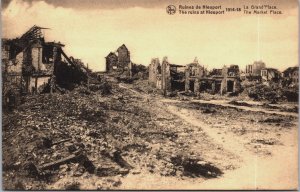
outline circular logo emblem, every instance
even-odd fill
[[[176,13],[176,7],[173,5],[169,5],[168,7],[167,5],[166,12],[170,15],[172,15]]]

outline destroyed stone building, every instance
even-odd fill
[[[44,28],[37,26],[33,26],[19,38],[11,39],[2,39],[2,45],[1,50],[2,58],[3,90],[3,105],[10,104],[15,104],[19,102],[19,96],[25,94],[29,94],[47,92],[52,92],[61,88],[71,88],[70,84],[77,83],[86,82],[87,78],[87,70],[82,61],[67,57],[63,50],[64,45],[59,42],[46,42],[43,35],[42,30],[48,28]],[[63,57],[65,61],[62,60]]]
[[[262,61],[254,61],[254,63],[252,64],[250,64],[246,66],[245,74],[245,78],[249,80],[260,80],[261,78],[261,70],[265,68],[266,68],[266,64]]]
[[[164,57],[161,65],[158,58],[153,58],[149,66],[149,83],[153,86],[160,90],[162,90],[165,95],[173,91],[187,91],[198,92],[194,90],[199,90],[199,78],[203,77],[205,73],[204,67],[199,64],[197,58],[193,62],[185,66],[183,65],[173,64],[169,63],[167,57]]]
[[[199,64],[198,60],[196,57],[195,60],[191,63],[187,65],[186,64],[185,73],[185,91],[189,91],[196,92],[196,93],[200,92],[200,79],[204,77],[205,75],[205,70],[203,66]]]
[[[230,67],[228,67],[224,66],[223,69],[223,74],[222,72],[223,78],[221,88],[221,94],[228,93],[226,92],[232,93],[236,93],[240,92],[241,88],[241,83],[240,85],[241,80],[240,79],[240,75],[239,66],[237,65],[230,65]]]
[[[241,91],[239,65],[232,65],[229,67],[224,66],[222,69],[213,69],[209,74],[203,66],[198,62],[197,58],[191,63],[184,66],[180,65],[170,64],[165,57],[161,65],[158,58],[152,59],[149,65],[149,83],[153,86],[160,90],[162,90],[165,95],[170,92],[175,91],[180,91],[191,92],[198,95],[202,92],[217,93],[221,94],[230,93],[237,93]]]
[[[118,56],[115,53],[111,52],[105,57],[106,59],[106,71],[109,72],[113,71],[113,70],[117,69],[118,60]]]
[[[271,68],[265,68],[261,70],[261,74],[262,80],[263,82],[267,82],[271,81],[275,82],[279,82],[279,81],[281,78],[281,74],[277,69]]]
[[[159,58],[153,58],[150,63],[148,69],[149,67],[149,84],[150,84],[158,89],[162,89],[161,84],[161,67],[160,63]]]
[[[116,73],[122,74],[126,76],[132,77],[132,72],[133,64],[131,61],[130,56],[130,52],[126,46],[127,45],[123,44],[115,51],[117,52],[111,52],[105,57],[106,61],[106,72],[111,73],[118,72]]]
[[[173,91],[184,91],[185,89],[188,85],[186,85],[186,81],[187,77],[189,79],[186,75],[187,71],[186,70],[186,66],[174,64],[169,63],[168,58],[164,57],[161,65],[158,58],[156,58],[152,59],[150,64],[149,65],[149,83],[153,86],[162,91],[164,95],[170,94]],[[194,75],[200,73],[194,68],[197,66],[194,66],[190,65],[190,69],[193,69],[191,79],[196,77]]]
[[[288,85],[292,84],[296,85],[299,84],[299,67],[291,67],[287,68],[287,69],[283,71],[283,77],[288,83]]]
[[[117,49],[118,57],[118,68],[124,68],[128,67],[129,63],[131,62],[130,57],[130,53],[127,47],[124,44]]]
[[[270,68],[266,67],[266,64],[262,61],[255,61],[254,63],[246,66],[246,70],[244,74],[242,74],[242,80],[246,80],[251,81],[255,80],[257,82],[264,82],[262,83],[271,82],[275,82],[279,83],[282,79],[282,73],[277,70],[278,69]]]
[[[208,76],[209,77],[203,78],[201,80],[200,91],[202,92],[204,91],[215,94],[236,93],[237,93],[241,91],[241,87],[240,82],[241,82],[240,77],[239,65],[230,65],[229,67],[225,66],[221,69],[213,69]]]

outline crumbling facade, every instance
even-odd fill
[[[154,86],[158,89],[162,90],[165,95],[169,92],[176,91],[181,91],[190,92],[198,95],[202,92],[208,92],[213,94],[238,93],[241,91],[241,84],[239,66],[237,65],[232,65],[229,67],[224,66],[222,69],[214,69],[208,74],[206,70],[203,66],[199,64],[197,58],[191,63],[184,66],[180,65],[170,64],[165,56],[161,65],[159,62],[159,59],[157,58],[152,59],[149,65],[149,83]]]
[[[238,65],[230,65],[230,67],[228,67],[224,66],[222,70],[222,75],[223,77],[221,85],[221,94],[230,93],[236,93],[240,92],[241,88],[241,84],[239,67]]]
[[[195,60],[191,63],[185,66],[185,91],[191,91],[196,93],[200,92],[200,85],[201,77],[202,79],[205,75],[205,71],[204,67],[200,65],[197,59],[196,57]]]
[[[243,78],[251,81],[253,80],[257,81],[261,81],[261,70],[265,68],[266,68],[266,64],[262,61],[254,61],[254,63],[252,64],[247,65],[246,68],[244,75],[243,73]]]
[[[266,64],[262,61],[256,61],[252,64],[250,64],[246,66],[246,74],[250,76],[260,76],[261,74],[261,70],[265,68],[266,68]]]
[[[61,58],[58,50],[64,45],[58,43],[50,42],[46,43],[43,36],[41,29],[45,28],[34,26],[19,38],[15,39],[2,39],[2,58],[3,88],[3,97],[8,99],[5,102],[11,103],[13,101],[9,98],[12,98],[11,93],[13,92],[15,98],[13,102],[17,101],[21,94],[33,93],[37,93],[42,92],[44,87],[49,83],[54,71],[54,66],[56,61]]]
[[[213,94],[215,94],[236,93],[240,91],[240,81],[239,74],[240,74],[238,65],[232,65],[229,67],[225,66],[221,69],[214,69],[205,77],[200,79],[200,92],[207,92]]]
[[[51,92],[57,88],[58,88],[57,84],[65,89],[68,83],[78,83],[87,79],[84,69],[84,65],[77,60],[72,60],[64,53],[63,49],[64,45],[58,42],[45,42],[42,30],[47,28],[37,27],[39,26],[34,26],[19,38],[13,39],[2,39],[2,63],[3,85],[3,91],[4,105],[17,102],[20,95],[25,94],[41,93],[45,91]],[[66,61],[62,61],[63,57]]]
[[[285,81],[286,81],[288,85],[292,84],[294,85],[298,85],[299,83],[299,67],[291,67],[287,68],[287,69],[283,71],[283,77]]]
[[[278,82],[281,78],[281,74],[277,69],[271,68],[265,68],[261,70],[261,74],[262,80],[263,82],[267,82],[271,81]]]
[[[118,57],[115,53],[111,52],[105,57],[106,61],[106,70],[107,72],[111,72],[116,69],[118,68]]]
[[[127,47],[124,44],[117,49],[118,57],[118,65],[117,63],[118,68],[124,68],[128,67],[129,63],[131,62],[130,57],[130,53]]]
[[[118,48],[116,52],[111,52],[105,57],[106,61],[106,72],[110,73],[114,73],[115,72],[119,74],[122,74],[126,76],[132,77],[132,72],[133,64],[131,61],[130,57],[130,53],[127,47],[124,44]]]
[[[184,75],[184,66],[180,65],[172,64],[168,62],[168,58],[164,57],[162,62],[161,65],[158,58],[156,58],[152,59],[150,64],[148,68],[149,72],[149,83],[153,86],[160,90],[162,90],[163,94],[166,95],[173,91],[177,90],[178,91],[183,91],[184,89],[184,80],[185,82]]]
[[[2,45],[1,49],[2,59],[2,94],[3,102],[4,106],[7,105],[9,106],[20,103],[20,96],[22,88],[21,86],[22,78],[22,67],[23,53],[18,54],[19,50],[14,45],[10,45],[11,41],[4,39],[2,39]]]
[[[158,89],[162,89],[162,85],[161,80],[162,69],[161,69],[162,67],[158,58],[154,58],[151,61],[150,65],[149,63],[149,82],[150,84]]]

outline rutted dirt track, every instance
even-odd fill
[[[269,149],[270,153],[272,153],[269,157],[261,156],[248,150],[244,145],[244,141],[239,140],[234,134],[228,133],[224,130],[217,132],[212,126],[205,124],[189,113],[187,110],[178,108],[173,106],[168,106],[169,111],[184,120],[195,126],[201,127],[206,134],[214,141],[221,144],[226,149],[233,153],[238,155],[243,161],[239,169],[227,173],[221,178],[204,182],[200,186],[200,188],[211,189],[239,189],[243,188],[250,189],[286,189],[293,185],[296,189],[297,183],[297,175],[292,173],[297,169],[297,161],[295,158],[295,153],[297,149],[297,130],[294,129],[283,138],[284,146],[276,146],[276,149]],[[293,160],[283,166],[282,164],[286,159]]]
[[[104,96],[97,93],[90,93],[83,90],[63,95],[42,95],[36,98],[28,98],[18,110],[8,116],[12,121],[3,125],[4,133],[3,137],[4,169],[3,177],[6,189],[16,188],[23,189],[144,189],[274,189],[292,189],[297,187],[297,140],[298,134],[297,130],[298,122],[296,116],[255,111],[198,101],[182,101],[168,100],[161,97],[134,90],[126,84],[114,84],[112,95]],[[26,175],[26,162],[30,161],[39,165],[63,158],[75,150],[82,150],[93,166],[81,161],[64,164],[53,170],[42,172],[43,176],[39,175]],[[42,138],[46,138],[55,142],[63,140],[69,141],[45,147],[38,142]],[[14,152],[10,151],[8,143],[17,146]]]
[[[160,177],[154,179],[156,188],[177,189],[182,189],[186,188],[191,189],[283,189],[296,189],[298,176],[296,171],[298,166],[297,155],[297,140],[298,136],[297,125],[297,119],[291,117],[297,117],[297,114],[293,113],[273,111],[263,109],[240,106],[235,106],[228,104],[223,101],[191,101],[194,103],[199,103],[200,105],[211,104],[216,107],[227,108],[238,111],[253,121],[252,115],[257,112],[264,117],[272,113],[272,117],[281,119],[286,117],[294,120],[295,125],[290,129],[288,126],[283,129],[279,128],[283,135],[276,130],[272,130],[273,126],[281,126],[273,124],[266,125],[272,129],[268,129],[275,132],[266,132],[259,134],[261,126],[245,125],[248,121],[243,118],[241,122],[239,117],[226,117],[226,123],[229,122],[229,124],[220,124],[217,116],[205,115],[194,109],[177,106],[175,104],[182,103],[187,106],[192,102],[184,102],[176,100],[164,99],[157,99],[154,106],[161,109],[163,114],[163,112],[172,114],[183,121],[187,123],[196,130],[199,129],[205,133],[212,142],[221,146],[225,150],[235,155],[239,160],[232,165],[238,168],[227,172],[221,177],[204,181],[195,181],[190,182],[182,179],[179,183],[175,180],[169,179],[159,185],[159,180],[165,180]],[[246,146],[251,142],[250,138],[255,138],[259,141],[274,139],[279,142],[272,147],[260,145]],[[245,136],[239,138],[240,133],[236,134],[234,131],[230,130],[230,122],[234,122],[235,126],[247,127],[245,131]],[[198,118],[202,115],[202,119],[212,119],[213,123],[208,123]],[[143,189],[144,181],[139,180],[139,184]],[[252,132],[251,136],[247,137],[247,131]],[[149,178],[145,176],[146,183]],[[265,145],[273,145],[271,142]],[[288,159],[290,163],[284,163]],[[149,185],[149,188],[153,188],[153,185]],[[224,158],[223,161],[229,161]],[[218,127],[219,124],[223,128]],[[134,177],[131,179],[139,179]]]

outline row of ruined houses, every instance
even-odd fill
[[[47,29],[38,26],[34,26],[21,36],[21,37],[13,39],[2,39],[1,51],[2,57],[2,88],[3,106],[15,105],[20,102],[20,96],[25,94],[60,91],[62,88],[69,89],[74,88],[75,84],[79,84],[87,81],[90,70],[78,59],[74,59],[73,57],[68,57],[63,50],[64,45],[59,42],[46,42],[43,35],[42,30]]]
[[[284,81],[288,82],[285,84],[288,86],[295,85],[297,86],[299,82],[299,68],[298,66],[294,67],[289,67],[285,70],[282,72],[274,68],[266,67],[266,64],[262,61],[256,61],[252,64],[250,64],[246,65],[246,67],[245,71],[240,74],[241,79],[244,80],[252,80],[266,82],[273,81],[275,82]]]
[[[267,68],[265,64],[261,61],[257,61],[252,64],[246,66],[246,71],[241,72],[238,65],[230,65],[229,67],[225,66],[220,69],[214,69],[209,72],[198,61],[196,57],[192,63],[185,65],[180,65],[169,63],[167,57],[164,57],[161,64],[158,58],[153,58],[149,66],[149,83],[158,89],[163,91],[163,94],[166,95],[174,91],[179,91],[192,92],[199,95],[202,92],[206,92],[214,94],[224,94],[228,93],[232,94],[236,94],[242,91],[242,81],[246,80],[264,83],[275,82],[285,82],[287,86],[297,86],[299,82],[299,78],[298,73],[299,67],[290,67],[281,73],[277,69],[271,68]]]

